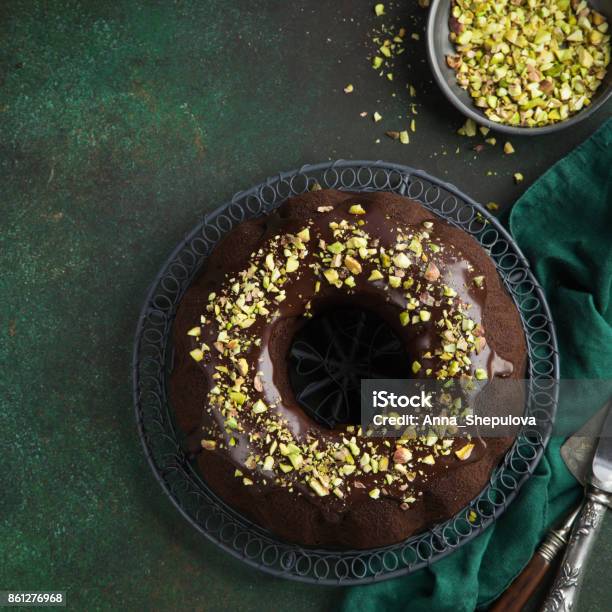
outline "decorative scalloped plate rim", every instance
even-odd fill
[[[346,585],[365,584],[408,574],[439,560],[475,537],[500,516],[539,463],[551,432],[558,401],[556,385],[559,375],[559,358],[553,321],[542,290],[530,271],[528,262],[510,235],[489,212],[454,186],[413,168],[381,161],[338,161],[305,166],[293,171],[280,173],[246,191],[237,193],[230,201],[204,217],[170,255],[151,285],[138,321],[134,344],[132,369],[133,395],[138,430],[147,459],[156,478],[172,502],[191,525],[221,548],[250,565],[277,576],[315,584]],[[220,238],[245,219],[267,214],[289,197],[309,190],[316,181],[322,187],[354,191],[392,191],[416,200],[442,218],[469,233],[489,252],[521,315],[529,352],[529,399],[534,400],[534,390],[554,390],[544,405],[531,401],[526,403],[526,413],[536,415],[538,427],[523,430],[480,494],[455,516],[397,544],[370,550],[331,550],[306,548],[283,541],[230,508],[208,488],[183,451],[166,393],[167,377],[171,368],[172,351],[170,339],[175,310],[184,293]]]

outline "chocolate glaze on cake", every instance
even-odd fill
[[[288,354],[294,335],[312,315],[339,304],[375,309],[403,341],[411,362],[406,364],[407,375],[443,379],[479,375],[523,378],[526,362],[526,345],[519,314],[500,281],[492,260],[470,236],[440,219],[415,202],[391,193],[355,194],[324,189],[291,198],[271,215],[242,223],[220,243],[180,303],[174,326],[175,362],[170,381],[170,397],[178,423],[207,483],[227,504],[284,539],[308,546],[367,548],[395,543],[455,514],[485,487],[492,471],[512,442],[511,438],[474,439],[466,449],[466,439],[440,440],[429,446],[424,440],[370,439],[359,435],[358,426],[321,427],[299,408],[288,380]],[[447,350],[452,339],[452,355]]]

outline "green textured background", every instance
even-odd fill
[[[420,167],[456,184],[481,201],[495,200],[506,208],[547,167],[588,135],[610,114],[610,106],[564,135],[512,140],[518,154],[503,157],[499,145],[476,155],[471,142],[454,134],[464,120],[444,101],[427,73],[423,40],[409,42],[404,65],[396,70],[395,84],[379,79],[368,65],[368,32],[375,22],[369,1],[289,1],[35,2],[30,0],[0,3],[0,404],[0,589],[66,589],[71,609],[334,609],[342,590],[292,584],[257,573],[217,550],[185,524],[152,478],[136,436],[130,392],[130,361],[133,332],[145,291],[166,256],[202,213],[276,171],[331,158],[381,158]],[[604,580],[611,562],[612,527],[608,518],[589,573],[580,609],[602,609],[610,590]],[[400,85],[408,76],[417,89],[417,131],[408,147],[387,140],[381,132],[406,124],[397,120],[411,101]],[[412,32],[422,30],[426,13],[410,1],[387,11]],[[378,126],[358,115],[362,110],[382,112],[385,118]],[[510,176],[523,171],[527,181],[515,187]],[[350,97],[341,92],[348,81],[358,88]]]

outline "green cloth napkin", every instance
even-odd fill
[[[547,296],[557,328],[563,378],[609,378],[612,361],[612,130],[611,119],[597,133],[553,167],[530,188],[513,207],[509,221],[511,232],[528,259]],[[344,610],[385,611],[471,611],[492,601],[505,589],[527,563],[547,529],[576,503],[580,495],[580,488],[565,466],[559,454],[562,439],[555,437],[551,441],[533,476],[526,482],[520,494],[500,519],[474,540],[435,564],[410,576],[367,586],[348,589],[344,604]]]

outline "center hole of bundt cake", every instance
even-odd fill
[[[304,411],[321,425],[332,428],[339,424],[357,424],[361,423],[360,410],[360,380],[369,378],[388,379],[401,378],[405,372],[405,364],[409,361],[404,348],[393,329],[373,311],[359,308],[343,307],[326,310],[316,315],[297,332],[290,349],[290,381],[297,400]]]

